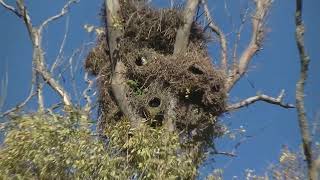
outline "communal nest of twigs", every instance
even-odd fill
[[[172,99],[177,100],[174,109],[176,116],[176,120],[175,124],[178,130],[184,132],[186,136],[191,136],[195,139],[205,137],[208,142],[213,138],[223,133],[216,119],[220,115],[224,112],[226,103],[226,93],[224,88],[225,76],[219,69],[215,68],[207,52],[206,44],[209,38],[207,34],[203,32],[202,27],[195,22],[193,23],[187,52],[177,56],[173,55],[174,43],[177,30],[182,23],[181,16],[182,12],[178,9],[154,9],[146,5],[139,7],[131,3],[122,1],[121,5],[124,28],[124,35],[120,43],[120,55],[119,60],[123,62],[127,69],[126,77],[128,86],[130,89],[127,94],[130,104],[135,110],[137,114],[144,118],[149,120],[150,125],[155,126],[161,126],[166,119],[165,113],[171,105]],[[114,123],[121,119],[122,114],[112,94],[111,87],[111,67],[106,40],[106,35],[102,34],[98,39],[96,47],[88,54],[85,64],[86,70],[99,78],[98,83],[100,111],[103,123]]]

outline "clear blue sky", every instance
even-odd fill
[[[237,151],[238,157],[234,158],[219,156],[212,160],[208,160],[201,169],[202,175],[206,174],[214,168],[224,168],[226,180],[236,175],[241,177],[247,168],[254,169],[259,173],[263,173],[266,168],[272,163],[276,164],[282,145],[287,145],[294,150],[299,150],[300,138],[297,123],[296,111],[284,109],[277,106],[264,103],[257,103],[239,111],[221,117],[222,121],[229,125],[231,130],[242,126],[247,130],[246,135],[254,136],[241,144]],[[286,89],[286,102],[294,103],[295,84],[298,77],[299,67],[299,62],[294,35],[294,17],[295,3],[291,0],[275,0],[270,15],[267,26],[269,31],[264,42],[264,49],[255,57],[247,75],[238,84],[229,95],[232,102],[254,95],[259,91],[272,96],[277,96],[281,89]],[[27,96],[30,87],[32,50],[25,26],[17,17],[0,6],[0,80],[8,72],[9,80],[7,97],[2,111],[14,106]],[[320,108],[320,78],[319,74],[320,66],[319,44],[320,40],[319,32],[320,28],[320,21],[315,18],[320,17],[320,1],[316,0],[304,1],[304,19],[306,27],[305,39],[307,50],[311,58],[310,71],[306,92],[306,104],[309,118],[313,119]],[[73,5],[68,16],[70,17],[70,26],[64,54],[67,58],[84,43],[94,40],[94,35],[86,33],[83,28],[84,24],[99,25],[98,13],[100,9],[102,0],[82,0],[79,4]],[[43,45],[46,51],[47,62],[51,64],[57,55],[64,34],[66,17],[54,22],[45,30]],[[34,24],[37,25],[49,16],[56,14],[66,1],[62,0],[49,1],[45,0],[25,0]],[[234,36],[230,18],[225,11],[223,1],[209,0],[212,12],[217,22],[228,35],[231,44]],[[226,0],[234,23],[239,22],[239,14],[246,6],[247,0],[234,1]],[[217,142],[218,149],[222,151],[229,151],[239,139],[234,140],[223,138]],[[248,33],[251,29],[245,29],[240,45],[240,50],[244,48],[248,40]],[[46,98],[48,105],[58,100],[49,91]],[[215,60],[220,56],[213,46],[209,50]],[[166,6],[168,1],[154,0],[156,6]],[[80,79],[84,71],[79,71],[77,75]],[[34,103],[27,107],[32,110],[34,107]],[[14,0],[5,1],[14,5]],[[83,58],[77,60],[82,63]],[[70,83],[66,82],[68,88]]]

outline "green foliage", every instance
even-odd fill
[[[142,95],[143,93],[143,89],[141,89],[138,81],[134,80],[128,80],[127,83],[129,86],[134,92],[134,94],[138,96],[138,95]]]
[[[141,179],[175,179],[178,177],[185,179],[196,176],[196,170],[192,163],[191,159],[186,155],[179,154],[179,145],[178,136],[174,134],[169,134],[163,129],[154,129],[148,126],[144,125],[135,130],[130,130],[130,124],[124,120],[112,127],[106,128],[109,143],[104,143],[93,134],[87,118],[76,113],[67,116],[51,115],[25,115],[9,119],[10,123],[5,128],[5,139],[0,148],[0,179],[107,179],[126,179],[134,177]]]
[[[119,151],[126,156],[130,169],[134,169],[134,172],[139,172],[137,177],[144,179],[177,179],[178,177],[182,179],[189,179],[196,175],[196,167],[193,162],[190,154],[182,153],[182,148],[180,145],[178,135],[170,133],[164,128],[152,128],[146,125],[142,125],[136,129],[130,129],[130,125],[128,121],[124,120],[113,127],[106,128],[107,135],[110,137],[110,147],[116,148],[112,151]]]

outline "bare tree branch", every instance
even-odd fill
[[[41,77],[38,73],[37,80],[37,84],[36,82],[37,86],[38,102],[38,108],[39,112],[42,112],[40,113],[44,112],[44,108],[45,108],[44,104],[43,89],[43,84],[41,82]]]
[[[29,95],[24,101],[17,105],[15,105],[17,106],[13,108],[8,110],[5,112],[1,114],[0,113],[0,118],[4,117],[12,113],[13,112],[17,111],[23,107],[29,102],[31,98],[37,94],[36,92],[33,92],[33,90],[30,90],[30,94]]]
[[[302,141],[304,153],[307,162],[309,179],[312,180],[317,180],[319,176],[316,165],[316,160],[313,159],[312,142],[309,129],[308,121],[306,115],[304,103],[304,90],[305,82],[307,78],[308,68],[310,60],[305,50],[304,41],[304,27],[302,19],[302,7],[303,5],[302,0],[296,0],[296,12],[295,16],[296,30],[296,39],[297,47],[299,52],[301,69],[300,70],[300,77],[296,85],[296,102],[300,132],[302,137]]]
[[[238,59],[237,55],[238,51],[238,46],[240,41],[241,35],[241,33],[244,27],[247,17],[249,9],[250,8],[247,8],[244,13],[242,17],[241,18],[241,23],[239,29],[237,30],[235,43],[234,44],[232,56],[234,57],[232,57],[233,61],[232,59],[233,64],[232,67],[233,69],[237,69],[238,67]]]
[[[200,0],[187,0],[183,13],[183,25],[178,28],[177,32],[174,47],[174,55],[177,55],[186,51],[189,43],[189,38],[192,24],[194,21],[194,17],[196,13]],[[176,115],[175,110],[177,101],[175,98],[177,97],[172,96],[172,99],[166,113],[167,120],[165,124],[169,132],[173,132],[175,129],[175,123]]]
[[[237,157],[237,155],[231,152],[228,152],[218,151],[213,154],[218,155],[223,155],[233,157]]]
[[[184,23],[177,31],[176,38],[174,46],[174,54],[176,55],[180,53],[183,53],[187,48],[189,40],[190,32],[193,21],[193,19],[195,15],[197,7],[199,3],[199,0],[187,0],[187,2],[185,8],[183,12],[183,23]]]
[[[0,0],[0,4],[5,8],[17,15],[20,19],[22,16],[18,11],[19,10],[17,10],[13,7],[7,4],[2,0]]]
[[[174,96],[174,95],[171,94],[169,105],[166,113],[165,114],[166,122],[165,126],[166,126],[169,132],[173,132],[176,128],[175,124],[176,116],[176,112],[177,100]]]
[[[224,34],[220,28],[215,24],[213,19],[210,13],[210,11],[208,7],[207,1],[205,0],[203,0],[201,1],[204,7],[205,14],[208,22],[209,22],[209,25],[208,25],[211,29],[219,38],[221,50],[220,56],[221,60],[221,67],[224,71],[226,74],[228,70],[227,63],[228,63],[227,56],[227,42],[226,38]]]
[[[22,19],[27,28],[28,33],[31,40],[33,44],[34,45],[39,43],[39,38],[38,40],[36,36],[35,38],[33,32],[34,30],[30,17],[24,4],[24,0],[17,0],[16,3],[19,9],[21,16]]]
[[[64,49],[66,41],[68,35],[69,27],[69,19],[67,16],[66,23],[66,24],[64,36],[61,44],[59,50],[58,54],[54,62],[51,67],[50,72],[51,73],[53,74],[55,69],[59,63],[59,62],[62,58],[63,49]]]
[[[60,14],[49,19],[40,25],[40,28],[34,27],[32,23],[29,15],[24,3],[24,0],[17,0],[16,3],[18,7],[18,10],[6,4],[1,0],[0,2],[4,7],[13,12],[20,18],[22,19],[27,28],[29,36],[31,40],[33,47],[33,57],[32,61],[33,73],[33,85],[37,83],[37,89],[39,104],[39,108],[42,109],[43,107],[42,86],[41,88],[39,76],[41,76],[45,82],[55,90],[59,94],[63,101],[66,106],[71,106],[72,104],[70,97],[67,93],[59,83],[59,82],[55,80],[47,69],[45,65],[45,60],[41,44],[42,36],[41,32],[44,26],[50,22],[60,17],[66,13],[69,6],[74,0],[68,2],[64,7]],[[33,86],[31,91],[30,94],[34,93],[33,92]],[[25,100],[22,104],[24,104]]]
[[[130,105],[127,98],[127,94],[129,89],[126,83],[125,75],[127,70],[125,65],[119,61],[119,47],[121,39],[123,35],[123,28],[122,21],[120,13],[120,5],[118,0],[105,0],[105,4],[106,8],[105,7],[107,18],[107,30],[106,28],[107,36],[107,42],[109,50],[109,55],[112,66],[112,79],[111,86],[112,92],[120,109],[125,116],[130,119],[131,125],[136,128],[142,122],[142,118],[138,117],[138,116]]]
[[[314,165],[312,171],[312,177],[316,177],[315,178],[319,177],[320,165],[320,155],[317,156],[319,157],[315,160],[314,161]]]
[[[215,146],[211,147],[213,148],[213,154],[218,155],[223,155],[233,157],[237,157],[237,156],[234,152],[230,152],[218,151],[216,147]]]
[[[272,0],[255,0],[256,8],[255,12],[252,18],[252,32],[251,39],[249,44],[240,57],[238,66],[235,66],[238,68],[233,69],[231,75],[229,75],[226,85],[226,89],[228,93],[229,92],[235,84],[243,75],[247,70],[248,66],[252,59],[255,54],[260,50],[262,43],[264,35],[264,23],[270,7],[272,3]]]
[[[230,111],[235,110],[240,108],[245,107],[258,101],[263,101],[272,104],[278,105],[284,108],[294,108],[295,106],[291,104],[287,104],[282,102],[283,100],[284,95],[285,91],[283,89],[277,98],[276,98],[268,96],[264,94],[259,94],[255,96],[248,98],[237,103],[233,104],[227,106],[226,111]]]
[[[68,3],[65,4],[60,13],[56,15],[49,18],[42,23],[39,27],[39,30],[41,34],[43,30],[49,23],[62,17],[67,13],[68,13],[68,10],[71,4],[73,3],[77,3],[80,1],[76,0],[69,0]]]
[[[130,120],[133,127],[138,127],[141,122],[143,121],[142,118],[139,118],[132,108],[129,103],[130,102],[127,96],[128,88],[126,82],[125,75],[126,69],[125,65],[121,62],[119,61],[116,66],[115,68],[115,72],[112,78],[112,89],[113,95],[117,98],[117,102],[121,110]]]

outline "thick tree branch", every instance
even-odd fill
[[[237,103],[233,104],[227,106],[226,111],[232,111],[240,108],[249,106],[249,105],[254,103],[258,101],[263,101],[272,104],[278,105],[284,108],[294,108],[295,106],[291,104],[283,103],[283,99],[285,91],[283,89],[277,98],[276,98],[268,96],[264,94],[259,94],[255,96],[248,98]]]
[[[17,0],[16,3],[19,9],[19,11],[21,15],[21,17],[23,21],[26,26],[29,36],[33,44],[39,44],[39,39],[37,39],[35,38],[33,33],[34,29],[29,15],[27,10],[24,4],[24,0]]]
[[[201,1],[204,7],[204,9],[207,20],[209,23],[208,25],[210,28],[219,38],[221,50],[220,54],[221,62],[221,67],[224,71],[226,74],[228,70],[227,63],[228,63],[227,56],[227,41],[225,35],[219,27],[215,24],[213,19],[210,13],[210,11],[208,7],[207,1],[205,0],[203,0]]]
[[[251,39],[249,44],[240,57],[238,65],[232,70],[232,74],[230,75],[229,76],[226,84],[226,88],[227,92],[229,92],[235,84],[244,74],[247,70],[248,66],[252,59],[255,54],[260,50],[262,43],[264,35],[264,23],[270,7],[272,3],[272,0],[255,0],[256,8],[255,12],[252,18],[252,32]]]
[[[318,173],[315,160],[313,160],[312,143],[307,119],[304,104],[304,90],[305,82],[307,78],[308,68],[310,60],[305,50],[303,34],[304,34],[304,27],[302,19],[302,0],[296,0],[296,12],[295,16],[296,30],[296,39],[297,47],[299,52],[301,69],[300,70],[300,77],[296,85],[296,102],[300,132],[302,137],[302,141],[304,153],[307,162],[309,179],[312,180],[318,180]]]
[[[315,160],[314,161],[313,167],[312,168],[314,169],[311,169],[311,177],[315,178],[319,177],[320,167],[320,155],[317,156],[319,157]]]
[[[176,128],[175,124],[176,120],[176,111],[177,101],[176,97],[172,94],[170,96],[170,100],[169,105],[167,111],[165,115],[166,122],[165,126],[166,126],[169,132],[173,132]]]
[[[189,38],[192,24],[194,20],[194,17],[196,13],[198,5],[200,0],[187,0],[182,16],[183,16],[183,25],[178,28],[177,32],[174,47],[174,55],[177,55],[186,51],[189,43]],[[172,99],[166,113],[167,120],[166,122],[166,126],[169,132],[173,132],[175,129],[175,123],[176,115],[175,111],[176,105],[177,102],[176,97],[172,96]]]
[[[190,32],[193,21],[197,8],[198,4],[199,4],[199,0],[187,0],[187,2],[185,8],[183,12],[183,23],[184,23],[177,31],[176,38],[174,46],[174,54],[176,55],[180,53],[184,53],[184,52],[187,48],[189,40]]]
[[[119,0],[105,0],[105,6],[107,18],[107,30],[106,28],[107,36],[107,44],[109,49],[110,59],[113,68],[113,72],[118,60],[118,58],[117,60],[119,53],[119,43],[123,34],[123,28],[122,21],[120,13],[121,9],[120,8]]]
[[[115,70],[112,79],[112,85],[111,83],[113,95],[115,96],[115,97],[122,113],[126,115],[130,120],[131,124],[134,128],[140,126],[138,125],[142,122],[142,118],[139,118],[138,116],[129,104],[130,102],[127,96],[128,89],[125,77],[126,72],[126,68],[124,64],[120,61],[116,64]]]
[[[37,84],[36,82],[37,87],[38,103],[38,108],[39,112],[43,113],[45,108],[44,102],[43,91],[43,84],[41,82],[41,77],[38,73],[37,80]]]
[[[135,113],[134,109],[130,106],[130,102],[127,97],[129,89],[126,82],[125,75],[127,70],[125,65],[119,61],[119,49],[121,38],[123,35],[123,31],[122,18],[120,14],[121,8],[120,10],[120,5],[118,0],[105,0],[105,7],[107,18],[107,26],[106,30],[107,34],[107,42],[109,50],[109,55],[112,66],[112,83],[111,81],[112,92],[119,107],[122,112],[130,121],[133,127],[137,127],[143,120]]]

